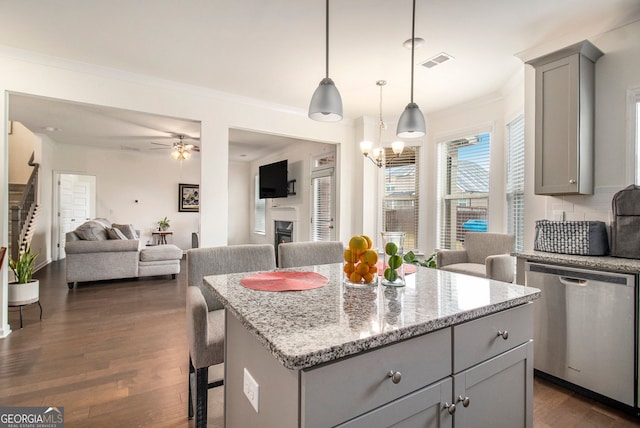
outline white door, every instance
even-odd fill
[[[312,160],[311,187],[311,241],[334,241],[337,235],[335,228],[335,180],[334,176],[335,154],[331,153],[317,156]]]
[[[58,240],[57,244],[58,254],[57,260],[67,257],[64,251],[65,241],[65,234],[74,229],[87,220],[95,217],[96,195],[95,197],[96,181],[96,176],[60,173],[57,180],[58,220],[57,228],[58,232]]]

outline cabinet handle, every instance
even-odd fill
[[[393,383],[396,384],[400,383],[402,374],[398,371],[396,371],[390,370],[387,375],[391,378]]]
[[[454,404],[450,404],[447,402],[445,402],[443,406],[444,409],[448,409],[447,410],[450,415],[452,415],[455,413],[456,409],[456,405]]]
[[[464,397],[461,395],[459,395],[456,402],[462,402],[462,403],[465,408],[469,406],[470,402],[470,401],[469,397]]]
[[[507,340],[509,335],[507,330],[503,330],[505,331],[498,331],[497,336],[501,337],[505,340]]]
[[[574,179],[570,179],[569,182],[569,184],[576,184],[576,180]]]

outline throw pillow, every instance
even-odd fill
[[[136,232],[132,224],[112,224],[112,227],[117,229],[121,231],[127,239],[138,239],[137,233]]]
[[[110,228],[108,229],[107,230],[108,238],[114,240],[112,239],[119,240],[125,240],[129,239],[124,235],[125,234],[116,228]]]
[[[107,240],[108,238],[106,229],[102,223],[95,221],[88,221],[79,226],[75,231],[78,236],[82,239],[87,240]]]

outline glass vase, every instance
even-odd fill
[[[384,255],[384,261],[381,282],[384,286],[398,287],[402,287],[406,285],[404,271],[404,262],[403,258],[404,252],[404,246],[405,232],[381,232]]]

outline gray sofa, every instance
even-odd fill
[[[66,282],[71,290],[77,282],[82,282],[161,275],[171,275],[174,279],[180,271],[180,261],[182,257],[182,250],[174,245],[162,245],[146,247],[140,243],[139,234],[131,225],[119,225],[113,224],[106,219],[95,219],[84,223],[73,231],[66,233],[65,251],[66,255]]]

